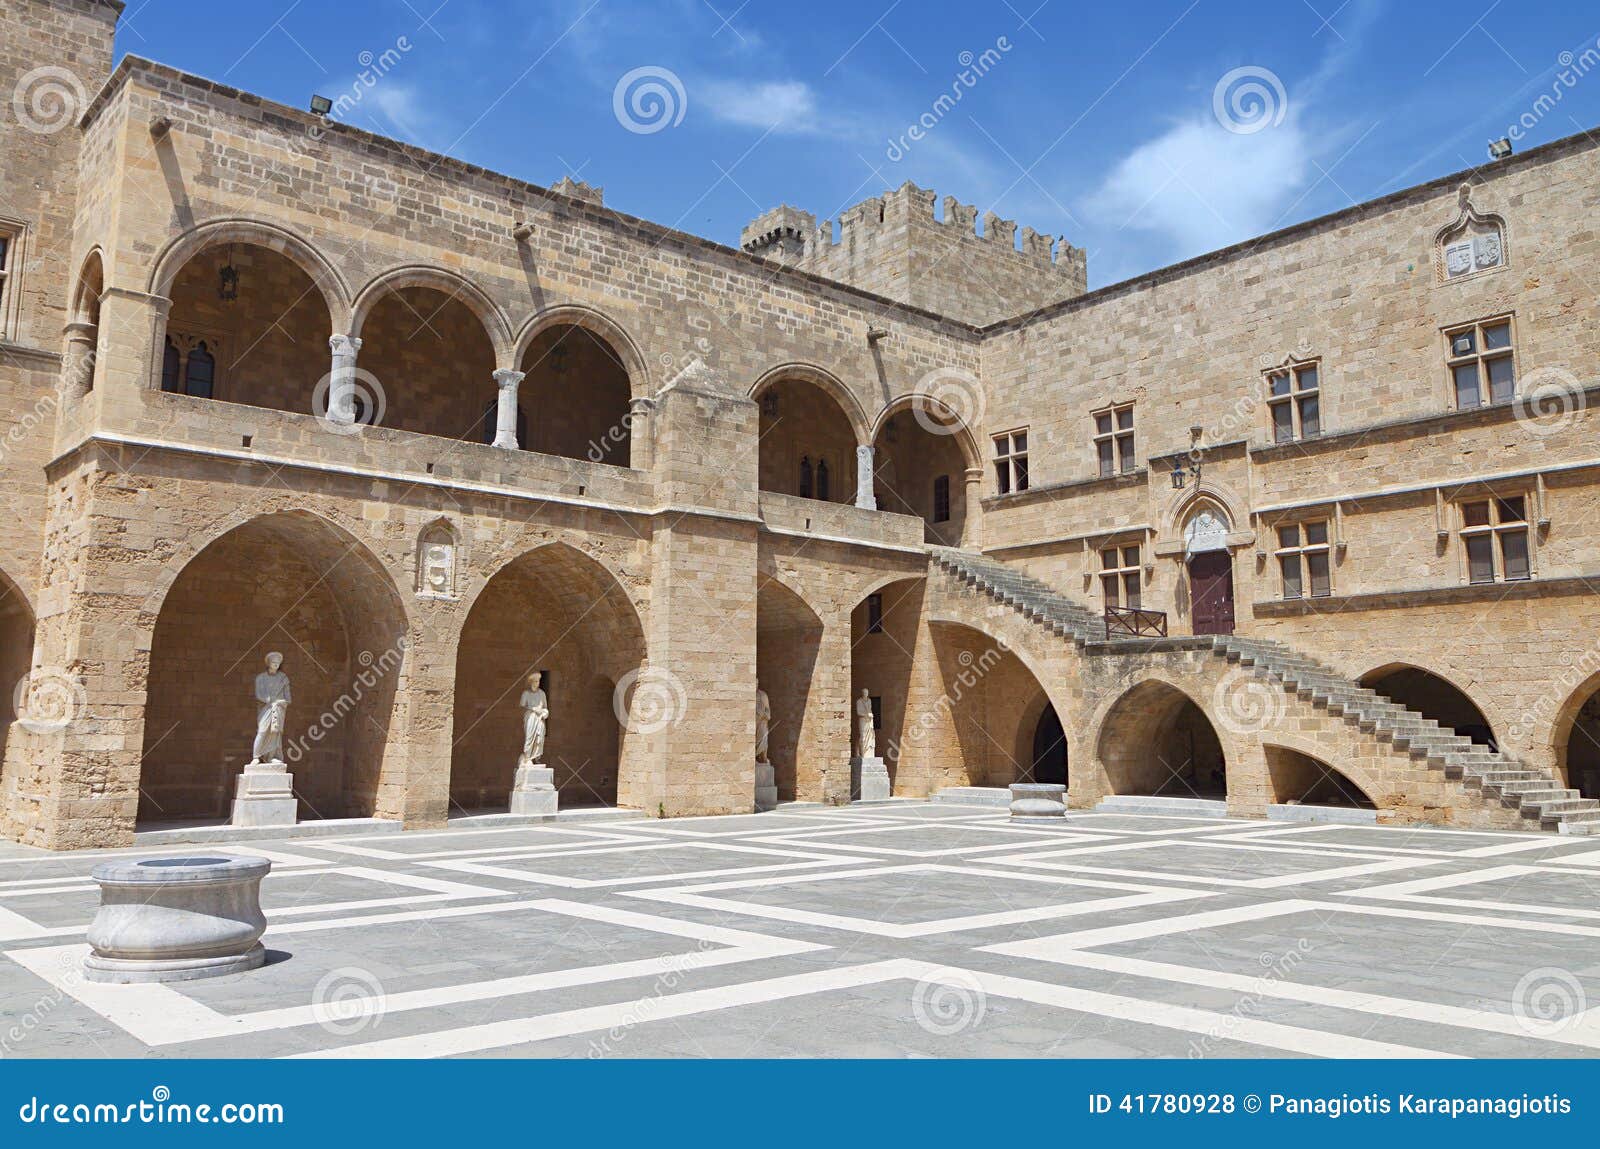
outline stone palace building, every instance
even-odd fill
[[[1115,795],[1208,800],[1252,818],[1365,809],[1381,821],[1576,831],[1600,821],[1600,457],[1591,405],[1599,400],[1600,142],[1578,135],[1092,292],[1081,250],[907,183],[826,221],[784,206],[750,224],[739,251],[607,208],[597,187],[531,185],[130,55],[111,69],[118,2],[3,0],[0,46],[0,482],[1,832],[53,849],[124,844],[146,828],[224,822],[257,722],[251,682],[273,650],[294,685],[284,736],[301,819],[354,818],[438,827],[455,813],[504,809],[523,736],[517,696],[535,669],[549,695],[548,754],[563,808],[618,805],[661,817],[752,810],[757,682],[771,699],[771,759],[782,800],[851,801],[853,699],[866,690],[896,796],[1054,779],[1078,808]]]

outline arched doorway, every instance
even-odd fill
[[[1568,698],[1558,716],[1553,728],[1554,737],[1552,749],[1557,766],[1568,787],[1578,790],[1582,797],[1600,799],[1600,675],[1595,675]]]
[[[864,689],[872,701],[876,722],[876,753],[883,758],[897,793],[904,758],[916,759],[919,770],[946,746],[946,737],[929,737],[926,727],[939,722],[939,714],[925,705],[913,707],[913,666],[920,646],[926,658],[925,644],[918,641],[923,632],[925,579],[917,577],[889,581],[866,595],[851,612],[851,658],[848,715],[851,726],[851,755],[857,755],[854,703]]]
[[[1359,682],[1395,702],[1431,719],[1480,745],[1496,748],[1497,740],[1485,715],[1466,693],[1445,678],[1419,667],[1392,663],[1363,675]]]
[[[1227,797],[1226,755],[1214,728],[1200,707],[1182,691],[1166,683],[1152,680],[1137,685],[1126,692],[1108,712],[1097,740],[1097,752],[1112,794],[1187,798],[1218,799]]]
[[[853,502],[857,490],[856,465],[857,433],[848,414],[835,396],[819,382],[797,375],[779,375],[759,383],[753,395],[759,407],[759,489],[827,502]]]
[[[459,291],[418,283],[384,289],[361,306],[357,317],[360,345],[356,394],[364,402],[363,390],[378,388],[382,410],[357,413],[357,421],[410,432],[483,443],[493,439],[493,411],[497,394],[493,375],[496,365],[494,340],[478,313]]]
[[[148,824],[228,818],[237,773],[249,759],[258,715],[252,686],[268,652],[281,652],[293,692],[284,742],[302,819],[372,816],[391,747],[388,735],[396,688],[405,654],[406,614],[391,579],[371,553],[349,533],[309,513],[290,512],[253,519],[216,539],[184,566],[162,600],[152,640],[144,728],[138,819]]]
[[[17,694],[29,673],[33,647],[35,622],[33,613],[17,585],[0,571],[0,766],[3,766],[7,735],[17,717],[16,706]]]
[[[1230,529],[1226,515],[1220,508],[1207,504],[1192,513],[1184,527],[1186,577],[1189,593],[1189,608],[1192,633],[1196,635],[1230,635],[1235,629],[1235,601],[1232,558],[1226,540]]]
[[[916,397],[901,402],[884,414],[874,437],[875,493],[878,509],[920,517],[923,521],[925,542],[958,547],[966,532],[971,508],[967,507],[965,474],[979,465],[970,434],[957,417],[931,400]]]
[[[553,770],[561,807],[616,806],[629,768],[637,770],[645,732],[631,733],[618,718],[616,692],[645,659],[644,629],[629,596],[611,572],[594,559],[565,544],[550,544],[522,554],[495,573],[476,596],[463,626],[457,651],[449,802],[455,813],[506,809],[522,740],[521,693],[531,671],[542,671],[550,708],[545,761]]]
[[[813,711],[812,688],[823,630],[819,617],[794,591],[770,577],[763,577],[757,594],[757,678],[759,687],[767,693],[771,709],[769,728],[769,760],[773,763],[779,799],[787,802],[798,796],[802,771],[808,783],[820,782],[820,771],[831,756],[823,742],[818,713]]]
[[[1042,783],[1065,784],[1067,780],[1068,755],[1065,731],[1054,706],[1048,703],[1035,724],[1032,742],[1032,758],[1031,775],[1034,782]]]
[[[190,257],[174,277],[168,293],[171,299],[160,355],[159,384],[161,391],[310,415],[315,414],[316,385],[330,372],[331,302],[301,265],[278,251],[244,240],[208,245]]]
[[[1266,744],[1264,750],[1274,802],[1284,804],[1370,810],[1376,809],[1375,803],[1363,790],[1341,772],[1319,759],[1286,747]]]
[[[631,466],[630,407],[632,380],[621,353],[603,335],[575,323],[555,323],[536,332],[524,352],[519,369],[525,374],[518,391],[522,412],[518,423],[528,431],[521,445],[524,450],[624,467]]]

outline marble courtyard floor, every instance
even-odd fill
[[[274,861],[263,887],[270,964],[250,973],[165,987],[86,984],[77,973],[98,895],[88,872],[104,856],[212,853],[196,846],[61,855],[0,846],[0,1055],[33,1057],[524,1056],[545,1057],[930,1057],[1593,1056],[1600,1048],[1600,838],[1074,813],[1062,826],[1013,826],[999,808],[902,802],[854,809],[784,808],[771,814],[665,821],[580,822],[228,845]]]

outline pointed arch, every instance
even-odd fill
[[[384,296],[414,287],[428,288],[460,302],[481,322],[494,350],[496,366],[514,367],[513,338],[509,322],[504,313],[481,289],[457,272],[431,265],[414,264],[392,268],[376,276],[364,286],[354,299],[349,334],[360,337],[362,327],[374,307]]]
[[[214,220],[195,227],[170,241],[154,261],[147,289],[155,295],[169,298],[176,275],[197,255],[208,248],[229,243],[256,246],[276,252],[297,265],[319,289],[328,307],[331,328],[336,333],[348,330],[352,312],[352,295],[342,276],[327,258],[308,241],[278,224],[239,217]]]
[[[1358,761],[1347,762],[1341,767],[1333,765],[1327,758],[1327,749],[1282,729],[1275,729],[1262,744],[1273,803],[1377,810],[1384,791]]]
[[[1585,798],[1600,798],[1600,669],[1592,673],[1562,700],[1547,730],[1539,736],[1536,745],[1548,746],[1550,757],[1566,786],[1576,790]],[[1586,657],[1587,665],[1594,666],[1593,659]]]
[[[1487,712],[1453,677],[1413,660],[1387,662],[1360,675],[1359,683],[1463,736],[1481,745],[1495,747],[1499,745],[1496,729]]]
[[[757,379],[748,392],[750,398],[758,402],[763,394],[777,383],[792,379],[808,383],[827,394],[838,406],[849,424],[857,446],[871,444],[871,428],[864,409],[854,392],[835,374],[813,363],[802,361],[791,361],[768,369]]]
[[[1180,684],[1162,674],[1150,674],[1133,684],[1102,706],[1090,726],[1096,766],[1103,776],[1107,793],[1186,798],[1219,798],[1227,796],[1228,739],[1225,727],[1221,726],[1203,703]]]
[[[648,397],[655,392],[655,388],[648,361],[639,343],[620,321],[603,312],[585,305],[568,303],[552,306],[537,312],[524,321],[514,338],[511,362],[515,365],[522,364],[536,338],[552,327],[568,325],[584,329],[604,342],[618,358],[628,374],[632,398]]]
[[[100,300],[105,288],[104,262],[102,249],[96,244],[80,262],[71,295],[70,321],[97,326],[99,322]]]
[[[18,686],[29,673],[31,668],[36,619],[32,604],[21,587],[4,569],[0,567],[0,767],[4,764],[6,740],[16,715],[15,706]]]
[[[954,440],[960,449],[967,469],[982,468],[983,456],[977,442],[976,434],[967,424],[962,415],[948,404],[935,396],[919,392],[914,392],[899,396],[883,407],[874,420],[870,430],[870,442],[877,443],[888,421],[901,412],[908,411],[922,412],[923,418],[932,417],[949,429],[942,432]]]

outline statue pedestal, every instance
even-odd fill
[[[237,779],[235,798],[232,805],[231,824],[236,827],[258,827],[291,826],[297,824],[297,801],[292,790],[292,776],[282,761],[247,764]]]
[[[755,811],[760,812],[770,811],[776,808],[778,800],[774,766],[770,763],[756,762],[755,767]]]
[[[852,758],[851,763],[858,801],[888,801],[891,796],[890,777],[884,760],[879,756]]]
[[[540,764],[521,764],[517,769],[510,797],[510,813],[517,815],[554,815],[558,808],[558,794],[553,783],[553,769]]]

